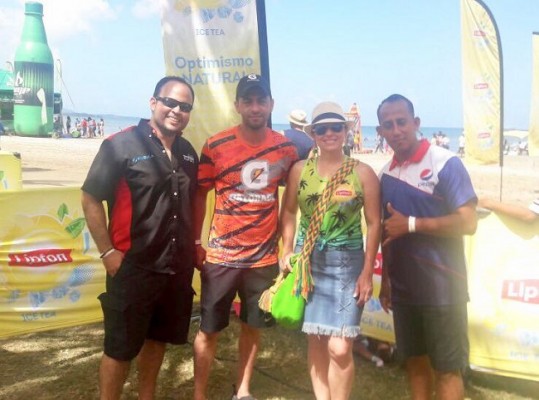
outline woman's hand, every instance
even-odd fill
[[[284,273],[286,275],[292,271],[292,267],[290,263],[290,258],[295,254],[292,252],[290,252],[286,254],[279,260],[279,263],[280,271]]]
[[[356,283],[356,287],[354,293],[354,297],[358,306],[361,306],[367,303],[370,299],[372,295],[373,291],[373,285],[372,274],[368,273],[364,270],[360,275]]]

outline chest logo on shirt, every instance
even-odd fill
[[[421,181],[418,183],[418,187],[434,187],[435,183],[430,180],[433,178],[433,173],[431,169],[425,169],[421,171],[420,176]]]
[[[189,161],[187,162],[194,163],[195,161],[193,155],[189,154],[184,154],[183,157],[184,161]]]
[[[337,187],[337,188],[334,193],[333,197],[333,201],[337,203],[342,203],[347,202],[351,200],[355,197],[356,194],[354,189],[352,185],[348,184],[342,184]]]
[[[432,178],[433,174],[431,170],[429,169],[423,169],[425,170],[421,171],[420,176],[421,180],[426,181],[430,180]]]
[[[154,157],[152,154],[147,154],[149,155],[140,155],[133,157],[132,157],[131,161],[133,165],[137,164],[137,163],[151,159]]]
[[[259,190],[267,187],[269,180],[269,166],[267,161],[261,160],[255,160],[247,163],[243,166],[241,173],[241,179],[244,186],[248,189],[255,190]]]

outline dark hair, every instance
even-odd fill
[[[398,94],[392,94],[381,102],[377,109],[377,115],[379,122],[380,120],[380,110],[382,106],[386,103],[393,103],[399,101],[403,101],[405,102],[407,106],[409,111],[414,118],[415,116],[414,107],[412,102],[409,99],[402,95]]]
[[[175,81],[183,84],[187,86],[189,89],[192,95],[193,103],[195,98],[195,94],[193,89],[191,85],[183,78],[178,76],[167,76],[161,79],[160,79],[156,85],[154,90],[153,97],[159,96],[160,93],[163,86],[167,84],[167,83],[171,81]]]

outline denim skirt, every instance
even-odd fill
[[[321,250],[315,249],[311,255],[311,265],[314,287],[306,304],[302,331],[308,334],[356,338],[360,332],[360,321],[363,308],[358,306],[353,296],[357,280],[363,268],[364,254],[363,249],[351,250],[326,249]]]

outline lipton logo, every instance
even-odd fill
[[[377,275],[382,276],[383,260],[381,251],[376,254],[374,266],[374,274]]]
[[[42,249],[21,253],[8,254],[9,259],[8,266],[31,267],[42,267],[57,264],[66,263],[70,263],[73,261],[71,255],[71,249]]]
[[[502,288],[502,298],[505,299],[534,304],[539,304],[539,279],[525,279],[521,280],[504,280]]]
[[[477,135],[478,139],[485,139],[490,138],[491,135],[490,132],[479,132]]]
[[[474,89],[487,89],[489,87],[488,83],[478,83],[474,84]]]
[[[335,195],[340,196],[351,196],[353,194],[351,190],[347,189],[337,189],[335,193]]]
[[[482,37],[486,37],[486,33],[484,31],[480,30],[474,30],[473,35],[475,36]]]

